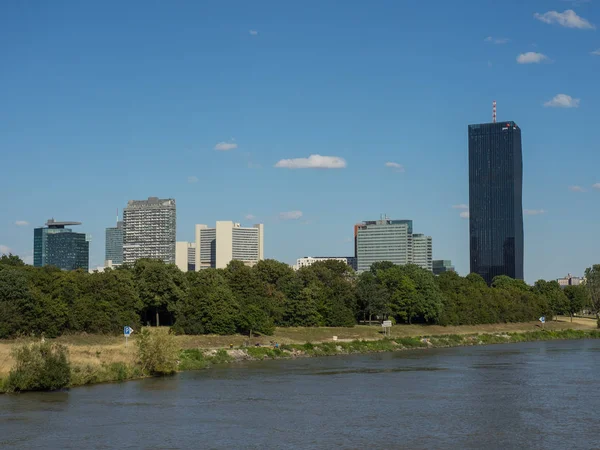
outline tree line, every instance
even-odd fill
[[[139,260],[133,265],[97,273],[78,271],[65,272],[50,266],[39,268],[26,265],[16,256],[6,255],[0,257],[0,338],[34,334],[54,337],[66,333],[121,333],[125,324],[135,328],[141,325],[170,325],[174,332],[189,334],[272,334],[276,326],[351,326],[364,321],[387,319],[400,323],[415,323],[453,325],[516,322],[536,320],[541,316],[551,317],[557,314],[573,314],[598,304],[600,294],[600,264],[587,270],[587,286],[572,286],[562,289],[556,281],[539,280],[534,286],[503,276],[496,277],[490,287],[479,275],[473,274],[463,277],[451,271],[437,276],[415,265],[398,266],[388,262],[375,263],[369,271],[358,275],[345,263],[337,261],[322,261],[296,271],[286,264],[273,260],[263,260],[251,268],[235,260],[225,268],[183,273],[176,266],[149,259]]]

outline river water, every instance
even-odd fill
[[[323,449],[585,449],[600,448],[600,340],[582,340],[514,344],[365,355],[240,363],[170,377],[78,388],[65,392],[0,395],[0,448],[90,448]]]

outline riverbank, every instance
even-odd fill
[[[577,319],[573,322],[563,320],[546,323],[544,330],[537,323],[502,324],[456,327],[420,326],[393,326],[391,338],[383,338],[378,327],[359,326],[351,328],[310,328],[278,329],[274,336],[250,339],[246,336],[176,336],[177,345],[181,348],[178,369],[182,371],[204,369],[213,365],[238,361],[340,355],[416,349],[437,348],[562,339],[600,338],[600,331],[596,330],[596,320]],[[132,338],[126,346],[122,337],[83,335],[61,337],[53,341],[68,346],[72,375],[71,386],[130,380],[145,377],[137,362],[136,347]],[[4,391],[1,380],[7,377],[13,362],[9,351],[16,346],[32,341],[30,338],[11,341],[0,341],[0,392]],[[271,346],[270,341],[279,343],[278,349]]]

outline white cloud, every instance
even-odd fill
[[[593,185],[591,186],[595,189],[599,189],[600,191],[600,183],[596,183]]]
[[[545,214],[546,211],[542,209],[536,210],[524,209],[523,212],[526,215],[536,215]]]
[[[569,186],[569,190],[573,192],[586,192],[586,191],[583,187],[575,185],[571,186]]]
[[[11,253],[11,249],[7,246],[5,245],[1,245],[0,243],[0,255],[4,254],[8,254]]]
[[[257,30],[249,30],[249,34],[253,36],[255,36],[259,34]]]
[[[566,28],[589,29],[595,29],[595,26],[585,19],[579,16],[572,10],[566,10],[562,13],[555,11],[549,11],[543,14],[537,13],[533,14],[535,18],[547,24],[557,24]]]
[[[468,219],[470,217],[469,212],[470,211],[464,211],[460,213],[460,217],[463,218]]]
[[[338,169],[346,167],[346,162],[343,158],[332,156],[323,156],[315,154],[305,158],[285,159],[278,161],[274,166],[278,168],[299,169],[317,168],[330,169]]]
[[[20,226],[27,226],[30,224],[27,221],[23,220],[17,220],[15,223],[15,225]]]
[[[227,151],[236,149],[238,147],[237,143],[233,142],[220,142],[215,145],[214,150],[223,151]]]
[[[300,219],[303,215],[302,211],[299,211],[295,210],[297,211],[281,212],[278,217],[282,220],[296,220]]]
[[[596,56],[600,56],[600,48],[596,50],[591,52],[591,54]]]
[[[551,100],[544,103],[544,107],[549,107],[572,108],[577,108],[581,100],[577,98],[572,98],[571,96],[564,94],[558,94]]]
[[[405,172],[404,166],[398,163],[394,162],[387,162],[386,161],[385,166],[388,167],[395,169],[396,172]]]
[[[499,44],[499,45],[508,43],[511,40],[507,38],[501,38],[489,36],[486,39],[485,37],[485,42],[489,42],[495,44]]]
[[[253,220],[257,217],[256,216],[252,214],[248,214],[243,217],[247,220]]]
[[[468,209],[468,205],[464,204],[455,204],[457,205],[453,205],[452,208],[457,209]]]
[[[527,52],[519,55],[518,54],[517,61],[520,64],[529,64],[536,63],[534,64],[540,63],[549,59],[547,56],[541,53],[533,52]]]
[[[189,176],[187,180],[189,184],[190,183],[197,183],[199,181],[198,177],[194,176]]]

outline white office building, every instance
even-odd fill
[[[361,224],[355,225],[354,231],[355,239],[356,269],[359,273],[370,270],[373,263],[387,261],[397,265],[415,264],[432,272],[432,237],[421,234],[413,234],[413,220],[394,220],[383,215],[378,221],[366,221]]]
[[[178,241],[176,244],[176,254],[175,263],[182,272],[193,271],[195,270],[195,266],[196,242]]]
[[[238,223],[230,221],[217,221],[215,228],[210,228],[206,225],[197,224],[195,228],[195,270],[198,271],[205,268],[224,268],[233,260],[241,261],[251,267],[264,258],[263,244],[264,240],[264,224],[258,224],[251,227],[243,227]]]
[[[301,268],[310,266],[316,262],[332,260],[343,262],[348,265],[354,269],[356,269],[355,261],[356,263],[356,258],[352,257],[315,257],[305,256],[307,257],[297,258],[297,265],[293,266],[294,270],[298,270]]]
[[[412,263],[422,268],[433,271],[432,248],[432,238],[423,234],[412,234]]]

